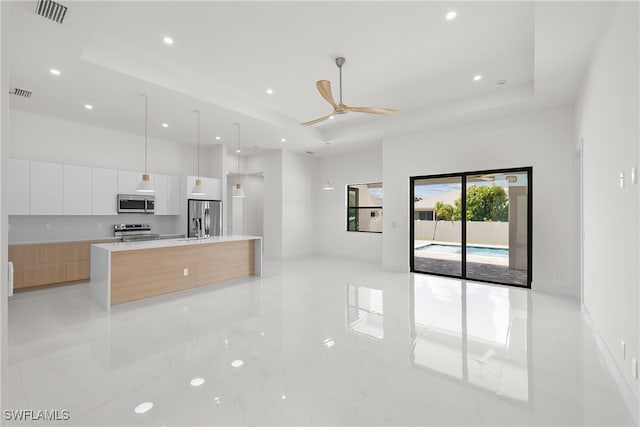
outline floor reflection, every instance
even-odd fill
[[[346,316],[347,330],[378,339],[384,339],[384,314],[383,291],[379,289],[375,289],[363,286],[357,286],[349,284],[347,287],[347,311]]]
[[[530,401],[531,343],[528,324],[529,294],[523,290],[482,285],[463,281],[429,276],[415,275],[410,290],[410,305],[412,342],[410,360],[413,366],[446,376],[510,399],[526,402]]]

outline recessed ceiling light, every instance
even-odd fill
[[[135,407],[134,411],[138,414],[143,414],[147,412],[151,409],[152,409],[154,405],[153,402],[144,402]]]
[[[216,136],[215,138],[216,140],[220,140],[222,138],[220,136]]]
[[[84,107],[84,108],[88,110],[92,110],[93,108],[93,106],[89,104],[85,104]]]
[[[283,138],[282,137],[281,142],[285,143],[283,142],[286,142],[286,140],[287,139]]]
[[[242,150],[238,149],[237,148],[236,153],[241,153],[241,151]]]
[[[282,395],[281,398],[283,400],[287,399],[286,398],[286,395]]]
[[[163,42],[168,45],[172,45],[174,42],[172,38],[168,36],[166,36],[163,38]]]
[[[457,16],[457,12],[455,11],[449,11],[445,16],[447,20],[452,20],[456,18]]]
[[[266,88],[266,93],[269,94],[273,94],[273,90],[269,88],[267,90]]]
[[[61,73],[59,70],[55,69],[53,69],[53,68],[49,70],[51,74],[58,76],[62,74]]]
[[[244,363],[243,361],[238,359],[231,362],[231,366],[235,368],[238,368],[244,365]]]
[[[328,117],[330,118],[328,119],[334,119],[334,116],[332,115]]]
[[[482,75],[478,74],[479,75],[475,75],[473,78],[474,81],[478,81],[482,79]]]
[[[190,385],[196,387],[200,386],[205,383],[205,379],[203,378],[194,378],[190,381]]]
[[[162,127],[167,128],[170,126],[166,123],[162,123]]]

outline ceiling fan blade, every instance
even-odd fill
[[[316,86],[319,92],[324,99],[331,104],[334,109],[336,109],[337,105],[332,95],[331,89],[331,85],[330,81],[325,80],[321,80],[316,82]]]
[[[313,125],[326,120],[330,118],[333,114],[333,113],[328,115],[311,121],[303,123],[300,125],[305,125],[310,126],[308,125]]]
[[[383,115],[388,116],[393,116],[397,114],[398,110],[382,108],[374,107],[347,107],[347,110],[351,112],[359,112],[366,113]]]

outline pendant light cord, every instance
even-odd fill
[[[148,161],[147,157],[148,143],[148,134],[147,136],[148,128],[148,96],[144,94],[145,102],[145,132],[144,130],[145,145],[144,149],[145,153],[144,152],[145,158],[145,164],[144,169],[146,175],[148,172]]]
[[[237,183],[239,186],[240,182],[240,125],[237,121],[235,124],[237,127],[237,176]]]
[[[200,165],[199,161],[200,149],[200,112],[197,110],[193,111],[196,113],[197,117],[197,171],[198,179],[200,179],[200,168],[199,170]]]
[[[339,66],[339,78],[340,96],[340,104],[342,104],[342,66]]]

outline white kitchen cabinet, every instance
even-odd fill
[[[30,215],[63,215],[63,165],[54,163],[30,161]]]
[[[122,170],[117,170],[118,178],[118,194],[137,194],[137,187],[142,178],[142,172],[137,172]],[[151,177],[153,178],[153,174]]]
[[[118,170],[114,169],[92,168],[92,215],[117,215],[118,174]]]
[[[7,187],[8,193],[7,201],[8,203],[8,215],[29,215],[30,211],[29,204],[30,200],[30,163],[28,160],[16,159],[8,159],[7,165],[8,169],[7,177],[8,181]]]
[[[191,191],[194,185],[197,177],[193,176],[187,176],[186,182],[187,184],[187,198],[190,199],[213,200],[221,200],[221,187],[220,180],[216,178],[209,178],[201,177],[203,188],[205,195],[201,196],[191,196]]]
[[[168,215],[168,176],[164,175],[156,175],[152,177],[154,184],[155,194],[154,215]]]
[[[155,215],[179,215],[179,207],[180,177],[167,175],[155,175],[154,179],[155,199]]]
[[[70,165],[63,165],[63,215],[92,215],[92,172],[90,167]]]
[[[168,176],[168,188],[167,209],[168,215],[179,215],[180,211],[180,176]]]

